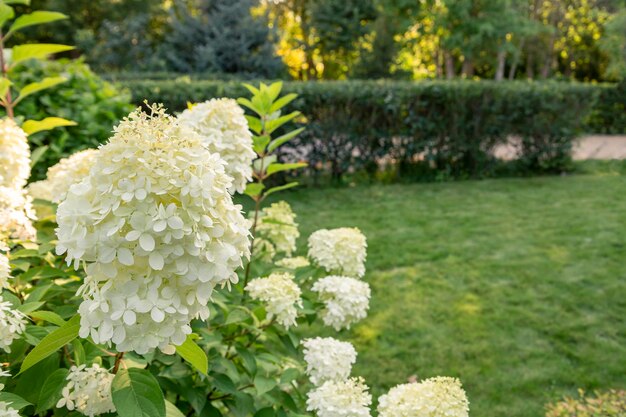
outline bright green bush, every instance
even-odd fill
[[[32,148],[47,145],[48,149],[33,169],[32,180],[44,178],[47,168],[77,150],[96,147],[110,136],[113,126],[134,107],[130,105],[130,95],[98,77],[81,61],[60,60],[47,62],[31,61],[13,74],[13,82],[19,87],[46,77],[63,76],[68,80],[39,94],[29,96],[20,103],[17,116],[26,115],[31,119],[38,120],[50,115],[58,116],[74,121],[78,125],[58,128],[33,134],[29,139]]]
[[[375,171],[381,157],[394,162],[402,176],[416,175],[422,178],[494,176],[503,164],[493,156],[493,148],[513,137],[519,137],[517,157],[511,167],[517,172],[558,172],[568,169],[573,139],[585,129],[584,121],[591,110],[602,87],[582,84],[549,82],[542,83],[528,82],[497,83],[493,82],[386,82],[351,81],[347,82],[285,83],[285,91],[300,94],[290,107],[307,114],[308,132],[293,145],[289,153],[293,159],[306,158],[317,171],[326,170],[337,178],[351,170]],[[145,99],[163,103],[173,111],[183,109],[187,100],[200,101],[219,96],[236,97],[243,93],[242,87],[234,82],[210,81],[135,81],[121,83],[132,91],[134,103],[138,103]]]

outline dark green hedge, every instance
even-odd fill
[[[317,169],[327,168],[336,178],[350,170],[366,170],[373,173],[382,161],[392,162],[393,169],[404,175],[464,177],[493,175],[503,165],[493,155],[494,147],[516,137],[517,159],[507,165],[519,171],[538,172],[558,172],[568,168],[573,140],[585,127],[585,122],[594,109],[598,96],[613,88],[586,84],[547,82],[508,82],[504,83],[463,81],[451,82],[402,82],[346,81],[342,82],[285,82],[284,91],[298,93],[299,97],[290,107],[302,111],[307,119],[307,132],[286,152],[290,157],[307,159]],[[238,82],[202,81],[135,81],[121,83],[132,92],[134,103],[140,103],[144,100],[163,103],[172,111],[182,110],[188,101],[196,102],[215,97],[232,97],[247,96],[247,92]]]

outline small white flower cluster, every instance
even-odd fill
[[[236,271],[250,254],[248,223],[228,192],[232,179],[224,172],[224,160],[204,147],[199,136],[190,129],[183,126],[160,107],[154,106],[150,115],[138,110],[132,113],[117,126],[113,137],[99,149],[88,176],[70,187],[66,198],[57,209],[57,254],[66,254],[66,260],[77,268],[83,260],[86,264],[87,277],[78,292],[84,299],[79,308],[81,319],[80,337],[91,337],[95,343],[115,344],[118,351],[133,351],[142,354],[158,347],[164,352],[173,353],[175,345],[181,345],[191,332],[190,321],[195,318],[208,319],[209,303],[214,287],[238,281]]]
[[[316,412],[319,417],[370,417],[371,396],[362,378],[350,378],[345,380],[337,381],[330,380],[308,392],[307,405],[307,410]]]
[[[87,416],[91,417],[102,414],[117,411],[113,402],[111,392],[111,385],[115,375],[111,373],[97,364],[87,367],[84,364],[79,366],[72,366],[66,379],[70,382],[62,389],[62,397],[55,406],[58,408],[65,407],[70,411],[75,410]]]
[[[0,377],[10,377],[11,375],[9,372],[5,370],[0,368]],[[5,385],[0,383],[0,391],[4,389]]]
[[[20,240],[33,240],[36,236],[36,231],[32,223],[36,218],[32,205],[32,201],[31,197],[27,195],[23,189],[18,189],[0,186],[0,241],[4,238],[12,238]]]
[[[220,98],[193,105],[193,107],[182,112],[178,117],[182,124],[195,130],[202,138],[204,144],[210,152],[219,154],[226,163],[226,173],[235,178],[229,190],[232,193],[237,192],[242,193],[247,183],[252,179],[252,162],[256,156],[252,148],[252,136],[248,128],[248,124],[245,118],[243,109],[233,99]]]
[[[20,415],[17,410],[12,408],[10,403],[4,401],[0,401],[0,417],[20,417]]]
[[[284,258],[276,261],[276,265],[285,268],[294,270],[300,268],[306,267],[310,265],[309,261],[306,257],[298,256],[299,257]]]
[[[362,277],[365,273],[365,265],[367,244],[365,237],[358,228],[338,228],[336,229],[321,229],[311,234],[308,240],[309,252],[309,257],[313,259],[317,265],[323,268],[328,272],[358,278]]]
[[[91,167],[98,152],[96,149],[88,149],[72,154],[70,157],[61,159],[58,163],[48,169],[46,180],[36,182],[29,185],[28,190],[30,195],[34,198],[38,198],[51,201],[59,204],[65,197],[71,185],[79,182],[88,175]]]
[[[4,301],[3,297],[0,294],[0,349],[3,349],[7,353],[11,351],[10,347],[14,340],[18,339],[25,329],[26,323],[26,316],[21,312],[12,308],[12,303],[8,301]]]
[[[298,225],[295,221],[296,216],[288,203],[284,201],[280,201],[265,208],[260,212],[260,216],[257,221],[256,230],[258,236],[265,240],[270,242],[275,248],[275,252],[283,253],[289,257],[296,249],[296,241],[299,236]]]
[[[304,350],[304,358],[307,365],[307,374],[313,384],[318,385],[324,382],[329,381],[346,380],[350,375],[352,366],[356,361],[357,353],[352,344],[348,342],[343,342],[330,337],[326,338],[317,337],[310,339],[305,339],[302,343]]]
[[[379,398],[378,412],[380,417],[468,417],[469,409],[469,402],[459,380],[451,377],[435,377],[419,382],[399,385],[393,388],[386,394]]]
[[[278,323],[287,328],[296,325],[297,312],[297,307],[302,308],[301,290],[294,281],[294,276],[289,273],[272,273],[268,277],[262,278],[257,278],[250,281],[244,289],[249,292],[252,299],[259,300],[265,303],[266,308],[269,318],[275,317]]]
[[[0,252],[0,288],[8,288],[8,281],[11,276],[11,270],[8,257],[4,253]]]
[[[11,188],[17,190],[21,189],[25,186],[30,174],[30,151],[26,134],[11,118],[4,118],[0,120],[0,186]]]
[[[350,328],[351,325],[365,318],[367,314],[371,292],[369,285],[365,282],[352,278],[340,276],[328,276],[319,280],[312,286],[312,290],[318,293],[321,300],[325,306],[320,315],[325,325],[333,327],[338,331],[344,328]]]

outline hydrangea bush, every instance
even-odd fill
[[[267,205],[267,197],[298,185],[294,182],[272,187],[266,181],[275,173],[303,167],[305,163],[285,164],[276,161],[275,150],[301,132],[285,128],[299,113],[281,114],[282,110],[296,95],[281,96],[281,83],[248,87],[253,97],[237,101],[254,114],[246,115],[236,102],[218,100],[199,104],[177,117],[155,104],[131,113],[117,125],[110,139],[97,150],[83,151],[49,169],[47,179],[27,189],[16,186],[0,198],[0,283],[3,287],[0,303],[0,347],[6,368],[0,375],[0,416],[69,415],[139,417],[221,416],[294,417],[314,414],[320,417],[370,417],[373,401],[366,381],[351,371],[358,358],[357,351],[340,332],[365,318],[372,294],[365,280],[366,237],[356,228],[317,231],[309,237],[308,256],[296,256],[299,232],[296,215],[284,200]],[[468,402],[458,380],[443,377],[393,389],[379,400],[380,416],[467,417]],[[336,330],[334,337],[315,337],[312,329],[296,331],[317,321]],[[234,201],[233,193],[243,193],[255,202],[250,214]],[[35,205],[51,208],[51,215],[36,220],[30,203],[34,197]],[[12,185],[23,172],[17,168],[6,175]]]

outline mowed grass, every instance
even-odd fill
[[[376,397],[413,376],[424,378],[439,375],[460,377],[470,399],[470,416],[530,417],[543,415],[545,403],[582,389],[626,388],[626,178],[611,175],[489,180],[436,184],[361,186],[350,188],[305,189],[283,195],[298,215],[302,236],[298,246],[304,254],[308,234],[320,228],[357,226],[366,234],[369,243],[366,280],[373,290],[369,317],[350,331],[341,333],[321,328],[320,333],[354,341],[359,355],[353,374],[364,376]]]

